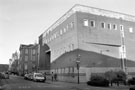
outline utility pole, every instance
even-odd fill
[[[121,55],[121,67],[123,71],[127,74],[127,67],[126,56],[126,52],[125,39],[124,26],[122,25],[120,25],[120,29],[121,43],[121,48],[120,46],[121,52],[120,51]]]
[[[78,74],[78,85],[80,83],[79,74],[80,62],[80,55],[77,55],[76,61]]]

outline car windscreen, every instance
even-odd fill
[[[41,74],[36,74],[35,77],[43,77],[43,75]]]

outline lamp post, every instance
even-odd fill
[[[80,82],[79,78],[79,74],[80,62],[80,55],[77,55],[76,62],[78,74],[78,85]]]

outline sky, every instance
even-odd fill
[[[109,10],[117,12],[119,12],[135,16],[135,0],[0,0],[0,64],[9,64],[9,59],[12,58],[12,53],[15,53],[16,51],[20,52],[19,51],[20,44],[33,44],[36,42],[38,42],[38,37],[57,20],[70,9],[76,4],[80,4],[93,7]]]

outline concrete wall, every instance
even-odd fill
[[[47,44],[49,47],[51,51],[51,62],[52,62],[60,56],[66,52],[72,51],[73,50],[77,48],[78,47],[77,44],[76,28],[76,26],[75,15],[77,14],[74,14],[70,16],[70,17],[57,27],[56,28],[55,27],[53,31],[49,32],[48,33],[46,36],[42,37],[43,39],[43,44]]]
[[[120,47],[122,44],[121,40],[120,25],[123,25],[124,29],[126,50],[126,55],[128,60],[132,60],[135,61],[135,54],[134,56],[135,50],[135,46],[134,48],[135,42],[135,22],[123,21],[125,20],[110,18],[104,16],[100,16],[94,15],[87,13],[77,12],[77,28],[78,34],[79,48],[83,50],[89,51],[93,51],[99,53],[102,49],[103,53],[113,57],[121,58],[119,52],[120,54]],[[95,21],[95,27],[90,26],[90,22],[91,20]],[[88,26],[84,26],[84,20],[88,20]],[[101,24],[103,21],[105,24],[105,28],[103,28],[102,29]],[[113,29],[113,25],[116,25],[117,27],[117,29],[115,30]],[[111,29],[108,29],[108,24],[111,24]],[[109,50],[109,52],[104,51],[106,50]],[[132,32],[129,30],[132,29]]]
[[[111,18],[105,17],[107,16],[93,15],[88,13],[76,12],[77,13],[70,16],[70,17],[52,31],[47,33],[49,34],[45,36],[47,37],[42,37],[43,39],[43,45],[46,44],[49,46],[51,53],[51,72],[57,73],[58,75],[58,79],[62,81],[75,82],[77,81],[76,64],[77,55],[79,54],[80,56],[80,78],[81,82],[86,82],[90,77],[91,73],[103,73],[107,71],[113,69],[117,69],[115,70],[121,69],[121,65],[120,48],[121,44],[120,25],[124,26],[125,37],[125,41],[127,52],[127,61],[128,71],[130,72],[134,72],[135,62],[134,63],[135,58],[133,54],[135,53],[135,47],[134,49],[135,41],[134,43],[135,37],[134,33],[129,33],[129,28],[131,27],[133,28],[133,32],[135,32],[134,27],[135,29],[135,25],[134,22],[122,21],[121,19]],[[84,26],[84,20],[88,20],[88,21],[92,20],[95,21],[95,26],[96,27]],[[69,25],[71,21],[75,24],[73,29],[67,29],[67,25]],[[102,22],[104,22],[106,26],[104,27],[106,28],[102,28],[101,25]],[[116,30],[114,30],[113,25],[114,25],[118,26]],[[74,68],[74,72],[69,72],[72,71],[68,68]],[[108,29],[108,24],[111,24],[111,29]],[[75,46],[71,48],[72,44],[73,45]],[[63,33],[61,35],[61,29]],[[66,27],[66,31],[64,31],[65,29]],[[55,36],[54,34],[56,34],[56,38]]]

